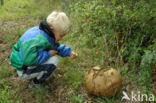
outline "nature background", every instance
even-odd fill
[[[121,103],[122,91],[129,93],[133,91],[149,94],[156,94],[156,0],[3,0],[4,4],[0,6],[0,103]],[[49,91],[45,89],[38,90],[31,90],[27,88],[28,81],[24,81],[18,78],[15,68],[12,67],[9,60],[9,56],[11,52],[12,47],[26,30],[34,26],[39,25],[40,21],[47,17],[54,10],[66,12],[70,19],[72,24],[70,32],[65,37],[61,43],[70,46],[73,50],[79,54],[78,58],[73,60],[70,58],[60,58],[60,65],[48,81],[53,91]],[[123,85],[121,90],[118,94],[111,98],[99,97],[89,95],[85,89],[84,80],[84,75],[88,70],[97,65],[99,65],[104,68],[107,66],[111,66],[120,71],[123,78]]]

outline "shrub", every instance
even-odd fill
[[[82,39],[84,44],[89,48],[91,48],[93,52],[94,52],[98,51],[98,55],[93,55],[93,59],[97,58],[100,60],[96,62],[98,63],[102,63],[99,65],[104,65],[104,63],[108,65],[123,65],[123,63],[128,63],[130,68],[142,68],[143,62],[145,60],[145,56],[151,56],[150,53],[143,52],[146,51],[155,51],[156,49],[156,35],[154,34],[156,30],[155,26],[156,18],[155,12],[156,6],[156,1],[154,0],[148,0],[150,1],[142,0],[110,0],[112,1],[107,0],[103,1],[104,0],[93,0],[91,1],[81,0],[79,1],[74,1],[77,2],[70,5],[71,9],[71,12],[74,12],[74,19],[77,19],[76,23],[79,25],[77,29],[80,35],[80,39]],[[148,58],[147,60],[145,61],[150,62]],[[146,65],[151,66],[150,64],[145,65],[148,66]],[[102,62],[98,62],[101,60],[102,60]],[[77,30],[75,33],[77,34]]]
[[[147,92],[149,90],[149,86],[151,82],[150,76],[151,77],[152,70],[154,70],[156,66],[156,50],[152,51],[146,50],[144,56],[143,54],[140,66],[141,70],[140,69],[139,76],[140,76],[139,80],[141,84],[146,86],[147,88]]]

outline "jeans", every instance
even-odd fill
[[[19,76],[20,77],[25,80],[30,80],[35,78],[39,81],[42,82],[46,80],[56,68],[58,66],[59,62],[58,58],[55,56],[53,56],[48,59],[48,60],[41,64],[36,66],[31,66],[27,67],[24,71],[17,71],[17,72]]]

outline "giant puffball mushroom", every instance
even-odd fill
[[[98,96],[104,96],[109,98],[110,97],[114,96],[115,93],[119,92],[120,88],[121,90],[122,83],[122,79],[120,74],[117,70],[112,68],[113,67],[108,67],[104,69],[97,66],[95,67],[92,68],[94,69],[90,69],[86,74],[84,79],[85,83],[86,89],[88,92],[88,93]]]

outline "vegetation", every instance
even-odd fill
[[[155,26],[156,18],[155,20],[156,15],[154,14],[156,2],[153,0],[148,1],[142,0],[139,1],[133,0],[118,1],[116,0],[106,1],[100,0],[86,1],[82,0],[71,5],[71,13],[75,13],[74,14],[75,19],[80,21],[77,21],[78,27],[77,26],[78,31],[74,31],[76,32],[72,35],[79,33],[80,38],[84,44],[84,46],[89,48],[92,52],[97,54],[92,57],[92,60],[98,65],[110,65],[115,67],[121,67],[126,64],[127,68],[134,69],[135,72],[139,69],[140,73],[139,74],[140,81],[143,85],[147,85],[151,83],[150,76],[154,70],[156,66],[156,62],[155,58],[156,52],[156,35],[154,34],[156,30]]]
[[[123,90],[129,92],[133,89],[148,93],[155,93],[155,89],[156,60],[156,23],[156,0],[84,0],[66,0],[62,1],[50,0],[47,1],[43,0],[4,0],[4,5],[0,7],[0,77],[0,103],[27,103],[31,101],[31,103],[48,103],[55,102],[53,103],[62,102],[72,103],[79,102],[77,103],[90,102],[101,103],[105,102],[112,103],[119,103],[122,97],[121,93],[111,98],[100,97],[98,98],[87,94],[83,81],[84,76],[86,71],[92,67],[98,65],[103,67],[107,66],[111,66],[117,69],[121,72],[123,79]],[[25,31],[30,28],[37,25],[53,10],[58,10],[66,12],[71,19],[72,25],[71,30],[61,43],[68,45],[76,52],[80,55],[75,61],[70,58],[60,58],[60,65],[48,81],[53,91],[43,89],[38,91],[34,90],[29,90],[27,87],[28,83],[19,79],[16,74],[15,68],[11,66],[8,58],[11,52],[11,48]]]

